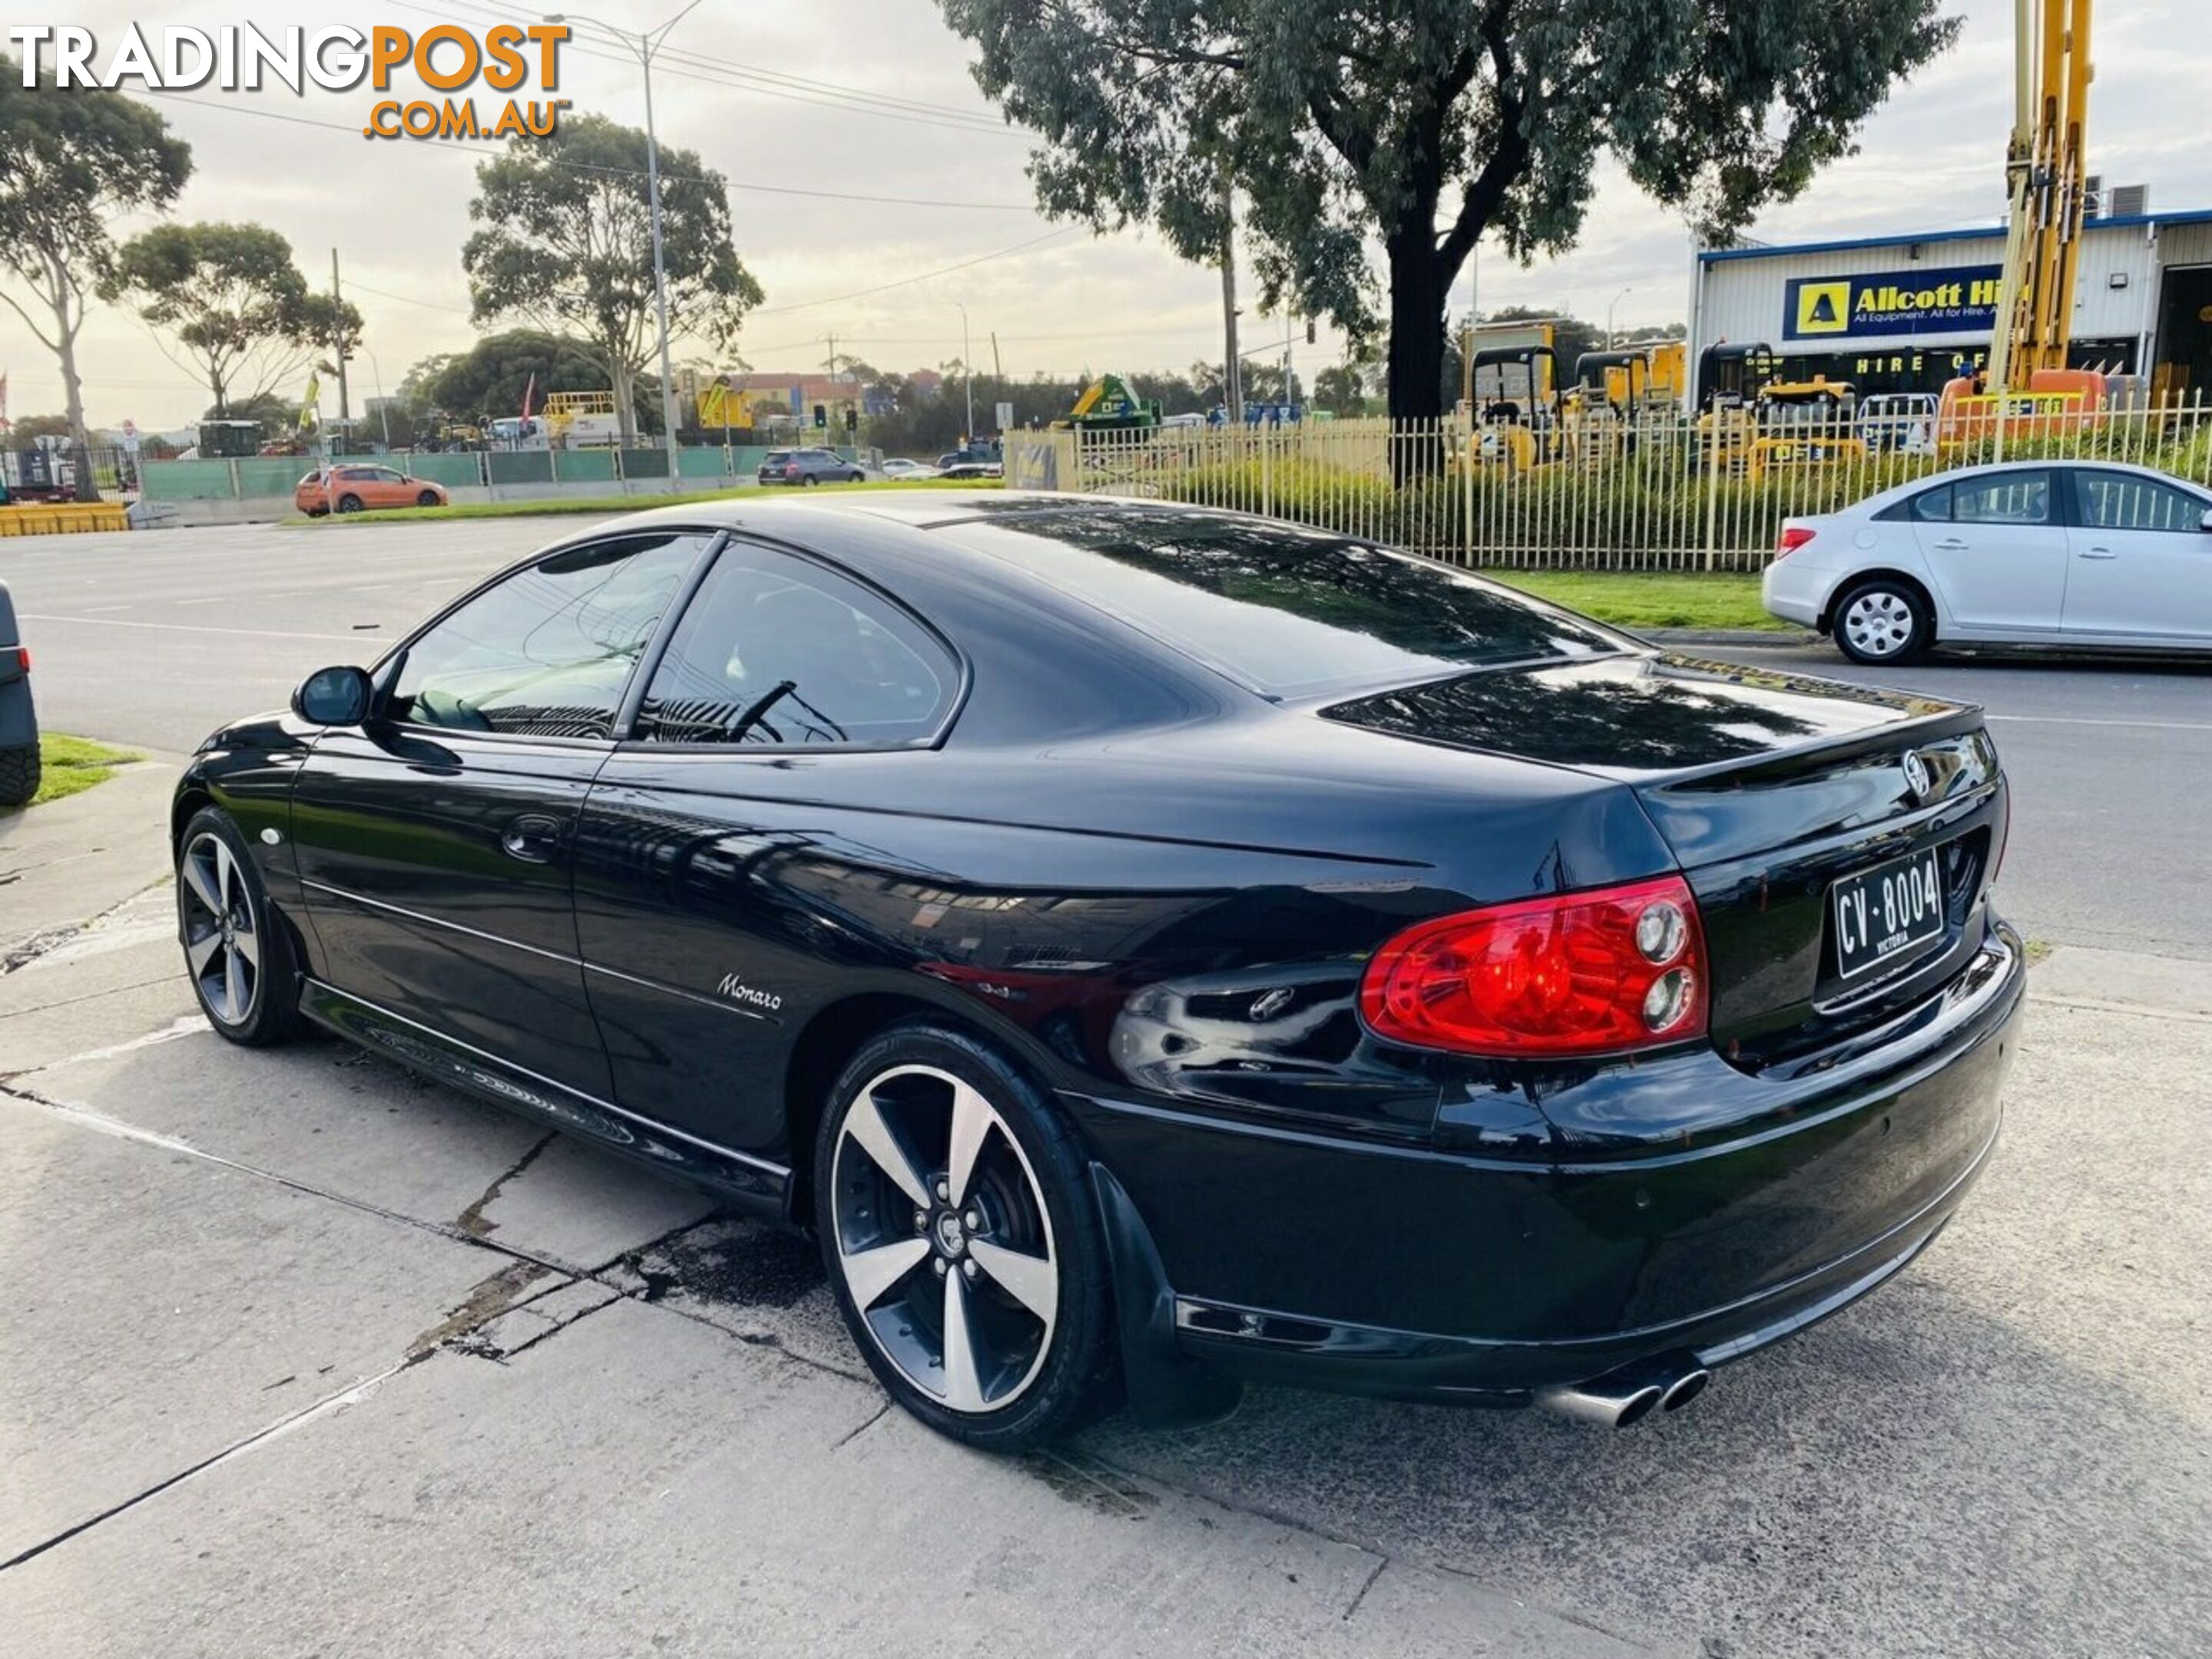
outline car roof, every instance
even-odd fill
[[[2203,495],[2205,487],[2157,469],[2130,463],[2093,458],[2057,459],[2031,457],[2012,461],[1986,463],[1955,467],[1929,474],[1864,497],[1830,514],[1805,514],[1802,517],[1849,516],[1875,512],[1941,485],[1980,477],[2029,471],[2070,471],[2086,470],[2122,473],[2179,487]]]

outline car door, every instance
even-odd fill
[[[2212,644],[2212,535],[2203,526],[2212,499],[2145,474],[2083,467],[2070,470],[2075,509],[2069,539],[2074,558],[2065,596],[2064,629],[2069,635],[2149,643]]]
[[[324,978],[340,991],[562,1085],[603,1097],[609,1082],[578,965],[571,894],[573,839],[577,816],[594,775],[606,758],[630,677],[683,582],[714,539],[705,532],[672,530],[582,542],[503,575],[445,613],[379,667],[376,705],[368,722],[323,733],[295,785],[294,841]]]
[[[1950,622],[1961,629],[1988,637],[2059,637],[2069,562],[2068,536],[2052,473],[2046,468],[2008,468],[1955,477],[1948,484],[1948,516],[1939,519],[1924,513],[1915,514],[1916,538]]]
[[[576,842],[577,933],[587,988],[611,1061],[616,1104],[720,1147],[755,1153],[780,1141],[783,1104],[760,1080],[779,1076],[787,1005],[809,1001],[826,958],[865,964],[877,950],[862,900],[847,897],[849,872],[883,858],[867,845],[917,767],[930,767],[960,692],[961,668],[950,646],[892,599],[811,556],[732,540],[688,605],[641,694],[632,733],[602,769],[586,801]]]

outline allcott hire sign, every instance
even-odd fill
[[[2002,274],[2001,266],[1987,265],[1853,276],[1791,279],[1784,285],[1784,337],[1791,341],[1977,332],[1994,330]]]

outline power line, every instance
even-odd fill
[[[729,190],[873,204],[1033,213],[1035,209],[1028,204],[983,203],[933,198],[917,198],[827,191],[725,179],[720,182]],[[362,130],[349,124],[261,108],[252,105],[191,98],[162,88],[145,88],[146,94],[198,107],[240,114],[357,136]],[[545,156],[544,164],[570,171],[631,177],[646,177],[644,169],[604,167]],[[458,153],[504,157],[513,153],[499,144],[465,140],[436,141],[441,149]],[[708,185],[713,180],[663,172],[663,181]]]
[[[1062,227],[1028,240],[945,267],[861,290],[787,306],[763,308],[750,313],[755,317],[785,314],[866,297],[952,273],[1031,248],[1072,233],[1073,227]]]
[[[453,313],[473,318],[473,308],[424,300],[408,295],[392,293],[372,287],[349,276],[347,280],[349,289],[404,303]]]
[[[1027,138],[1025,135],[986,116],[946,106],[931,105],[663,47],[654,52],[654,63],[668,76],[752,92],[759,95],[957,131]],[[530,15],[477,0],[447,0],[448,5],[502,21],[524,21]],[[636,59],[572,37],[565,49],[599,61],[635,64]],[[404,9],[452,21],[446,9],[412,0],[392,0]]]
[[[755,81],[793,88],[843,101],[880,106],[885,112],[908,112],[921,117],[945,118],[985,131],[1001,133],[1012,131],[1004,124],[976,111],[913,100],[663,46],[653,50],[654,61],[670,60],[692,68],[688,79]],[[535,21],[525,9],[500,3],[500,0],[448,0],[449,3],[503,21]],[[569,49],[617,63],[626,60],[601,48],[595,50],[571,36]],[[442,14],[420,0],[394,0],[405,8],[434,16]]]

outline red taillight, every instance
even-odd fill
[[[1815,538],[1816,532],[1812,529],[1801,526],[1787,526],[1781,531],[1778,540],[1776,557],[1778,561]]]
[[[31,654],[27,647],[19,647],[16,652],[20,671],[27,675],[30,672],[32,665]]]
[[[1622,886],[1467,911],[1417,925],[1392,939],[1370,961],[1359,992],[1362,1018],[1379,1037],[1414,1046],[1503,1057],[1585,1055],[1622,1052],[1700,1037],[1707,1029],[1708,977],[1698,912],[1686,882],[1668,876]]]

